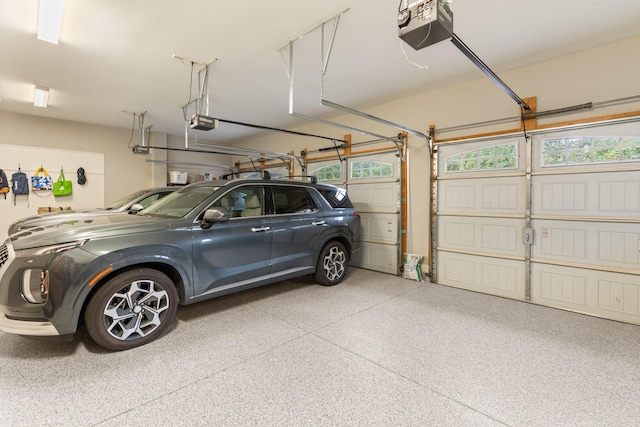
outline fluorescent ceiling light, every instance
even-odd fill
[[[65,3],[65,0],[39,0],[38,34],[38,39],[58,45],[62,22]]]
[[[49,88],[37,86],[35,87],[34,98],[34,106],[46,108],[48,104],[49,90]]]

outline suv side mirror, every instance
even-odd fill
[[[227,209],[222,207],[217,207],[215,208],[207,209],[204,214],[203,219],[200,226],[204,229],[208,229],[215,223],[224,222],[229,221],[230,215]]]
[[[130,208],[128,213],[131,214],[136,214],[140,211],[144,209],[144,206],[140,203],[134,203]]]

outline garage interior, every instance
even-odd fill
[[[387,3],[380,0],[332,0],[311,4],[281,0],[265,3],[62,1],[61,29],[52,42],[37,38],[38,23],[56,14],[50,10],[39,16],[39,8],[53,0],[0,1],[0,165],[7,175],[19,169],[32,176],[42,166],[56,179],[62,169],[75,183],[70,196],[0,197],[0,240],[13,220],[35,214],[39,207],[95,208],[140,189],[211,179],[231,171],[269,170],[274,176],[315,175],[320,180],[346,188],[362,217],[362,249],[344,283],[326,289],[306,279],[292,280],[179,308],[176,323],[166,335],[149,345],[119,353],[104,352],[82,331],[69,343],[42,342],[0,332],[0,425],[120,425],[128,423],[186,425],[636,425],[639,417],[640,221],[640,5],[637,1],[473,2],[467,0]],[[404,254],[420,255],[424,283],[405,276]],[[34,106],[35,88],[47,95],[47,106]],[[76,185],[75,170],[84,167],[88,183]],[[415,14],[408,27],[402,19],[404,8]],[[440,20],[425,18],[427,2]]]

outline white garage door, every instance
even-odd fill
[[[517,299],[525,299],[525,260],[526,250],[522,237],[522,231],[526,225],[525,217],[527,200],[526,155],[526,145],[523,137],[515,136],[500,140],[476,141],[459,144],[438,146],[437,154],[436,209],[436,225],[433,276],[438,283]]]
[[[637,122],[537,135],[533,136],[532,225],[534,232],[531,261],[532,283],[531,301],[541,304],[577,311],[626,322],[640,324],[640,124]]]
[[[434,279],[439,283],[632,323],[640,324],[640,123],[631,122],[534,133],[528,145],[523,136],[491,141],[472,141],[438,148],[436,189],[437,196]]]
[[[317,177],[321,181],[334,184],[347,189],[349,196],[361,217],[361,250],[352,261],[353,265],[364,268],[399,275],[400,249],[400,181],[401,171],[400,160],[394,152],[371,155],[352,156],[342,162],[336,160],[308,163],[308,172]]]

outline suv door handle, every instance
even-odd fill
[[[326,222],[327,221],[322,220],[324,221],[314,221],[313,220],[312,225],[317,226],[323,225],[327,225]]]
[[[253,232],[264,232],[270,230],[270,227],[266,226],[262,226],[264,227],[252,227],[251,230]]]

